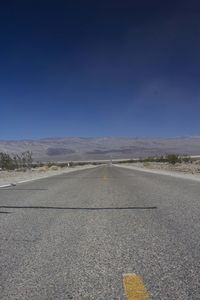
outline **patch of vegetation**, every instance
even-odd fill
[[[0,153],[0,169],[5,170],[25,169],[31,168],[33,160],[32,157],[32,152],[30,151],[26,151],[22,153],[20,154],[22,155],[11,155],[7,153],[1,152]]]
[[[187,156],[180,156],[176,154],[168,154],[164,156],[150,157],[143,159],[138,160],[143,163],[157,162],[160,163],[168,163],[174,165],[177,163],[190,163],[192,162],[191,157]]]
[[[192,161],[191,157],[187,156],[183,156],[181,159],[182,162],[187,163],[192,163]]]
[[[168,163],[174,165],[177,163],[181,163],[181,160],[178,155],[174,154],[168,154],[166,157]]]

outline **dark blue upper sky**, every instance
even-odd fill
[[[0,129],[0,139],[13,139],[34,138],[50,136],[163,136],[200,135],[200,1],[194,1],[126,0],[121,1],[115,0],[88,1],[84,0],[30,1],[11,0],[0,3],[0,102],[1,106]]]

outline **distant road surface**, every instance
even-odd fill
[[[86,299],[102,300],[133,299],[130,295],[125,295],[125,286],[123,286],[123,274],[134,273],[141,277],[151,299],[158,300],[196,300],[200,299],[200,186],[199,182],[112,166],[104,166],[61,175],[17,185],[13,187],[0,189],[0,300],[6,300],[43,299],[47,300]]]

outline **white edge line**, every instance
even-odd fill
[[[0,188],[3,188],[12,186],[12,184],[4,184],[6,185],[1,185]]]

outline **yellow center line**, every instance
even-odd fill
[[[142,279],[141,276],[139,276],[135,274],[124,274],[123,277],[123,281],[124,287],[126,294],[128,300],[150,300],[150,296],[149,295]]]

